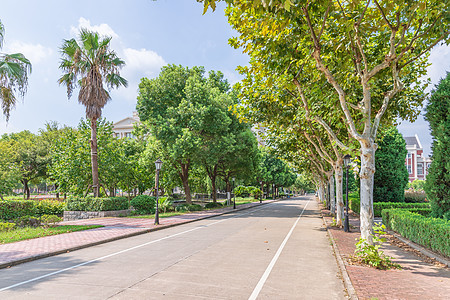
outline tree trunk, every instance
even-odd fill
[[[4,201],[3,195],[0,193],[0,199]]]
[[[335,172],[336,194],[336,224],[341,227],[343,226],[344,212],[343,190],[343,175],[342,162],[339,164],[338,162],[335,166]]]
[[[376,144],[370,140],[360,140],[361,148],[361,160],[360,183],[360,213],[361,233],[361,237],[366,240],[369,244],[373,245],[373,240],[372,236],[373,232],[373,221],[374,217],[373,208],[373,190],[375,167],[375,158]]]
[[[192,200],[190,192],[189,181],[188,183],[189,169],[189,163],[185,164],[181,163],[181,169],[180,176],[183,186],[186,198],[186,203],[188,204],[192,204]]]
[[[97,127],[96,118],[92,118],[91,121],[91,138],[90,142],[91,148],[91,155],[92,175],[93,185],[92,185],[94,197],[98,197],[99,193],[99,186],[98,165],[97,144]]]
[[[211,181],[212,189],[212,194],[213,202],[216,203],[217,201],[216,185],[217,171],[218,166],[217,164],[211,169],[207,167],[206,168],[208,175]]]
[[[28,180],[23,179],[24,189],[24,199],[25,199],[29,200],[30,198],[30,189],[28,185]]]
[[[331,175],[329,184],[330,186],[330,211],[332,215],[335,215],[336,207],[336,202],[334,181],[334,177],[332,176]]]
[[[260,186],[261,184],[261,200],[263,198],[264,194],[264,185],[262,181],[261,182]]]

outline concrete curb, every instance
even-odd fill
[[[147,233],[169,228],[181,225],[192,223],[197,221],[219,216],[229,214],[235,212],[258,207],[261,205],[265,205],[283,200],[284,199],[275,199],[264,202],[259,205],[244,207],[233,209],[228,211],[222,212],[212,215],[203,216],[196,219],[188,220],[184,222],[166,225],[159,225],[160,227],[153,228],[149,229],[145,229],[133,233],[121,235],[116,237],[110,238],[103,240],[60,250],[32,256],[26,258],[20,259],[10,262],[0,264],[0,269],[6,268],[27,262],[49,257],[78,250],[102,244],[135,236]]]
[[[331,232],[328,228],[327,224],[322,214],[322,219],[325,226],[326,226],[328,235],[332,243],[332,245],[337,263],[341,273],[345,288],[346,288],[349,298],[350,299],[354,300],[358,300],[358,297],[356,291],[353,286],[350,278],[348,274],[343,260],[339,250],[334,240],[334,238]]]
[[[412,248],[419,251],[420,252],[424,255],[436,260],[441,263],[447,265],[445,266],[450,267],[450,260],[441,255],[440,255],[429,250],[420,245],[415,243],[408,239],[400,235],[393,231],[389,230],[387,230],[387,232],[395,237]]]

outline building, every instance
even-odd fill
[[[134,137],[132,133],[134,124],[140,122],[139,117],[137,112],[135,110],[132,117],[128,117],[119,121],[114,123],[113,126],[113,132],[115,137],[120,138],[129,137],[127,138],[132,138]]]
[[[409,175],[409,181],[411,182],[417,179],[421,180],[425,180],[428,173],[428,170],[431,164],[431,157],[425,157],[423,153],[423,148],[417,135],[413,137],[404,137],[406,144],[406,148],[408,152],[405,162]]]

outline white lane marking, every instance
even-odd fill
[[[53,272],[37,277],[21,282],[8,286],[0,289],[0,292],[19,286],[29,283],[61,273],[78,268],[85,265],[89,264],[108,258],[130,251],[161,241],[184,234],[203,228],[211,226],[225,221],[236,217],[250,214],[257,211],[261,210],[270,206],[278,202],[274,202],[263,206],[264,207],[257,208],[245,213],[241,214],[237,214],[228,218],[211,223],[200,227],[196,227],[179,233],[174,234],[155,240],[126,249],[107,255],[66,268]]]
[[[255,300],[259,294],[263,287],[274,266],[278,259],[282,251],[290,237],[294,229],[299,221],[305,210],[310,201],[310,199],[306,204],[301,213],[293,225],[283,241],[277,251],[275,255],[257,284],[252,293],[248,299],[251,300]]]

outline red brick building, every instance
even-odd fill
[[[431,164],[431,157],[425,157],[423,153],[423,148],[417,135],[413,137],[404,137],[406,144],[406,148],[408,152],[405,162],[409,175],[409,181],[411,182],[417,179],[421,180],[425,180],[428,173],[428,169]]]

